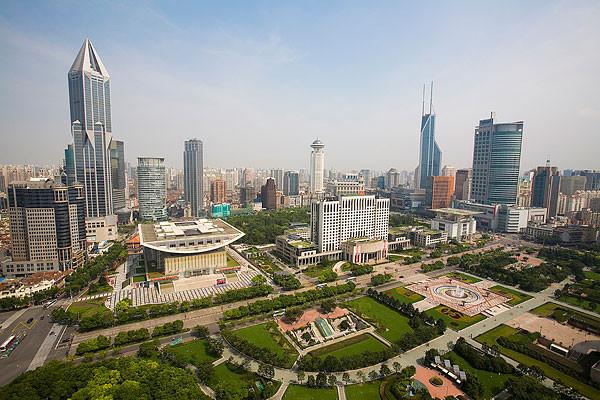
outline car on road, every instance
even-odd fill
[[[42,315],[40,318],[40,320],[44,320],[45,316]]]
[[[29,318],[26,323],[29,324],[31,324],[33,322],[34,318]]]

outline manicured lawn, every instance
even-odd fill
[[[283,397],[283,400],[337,400],[337,391],[334,387],[320,388],[311,388],[307,386],[301,385],[290,385],[287,389]]]
[[[357,314],[377,327],[379,332],[384,338],[393,342],[400,340],[406,333],[412,332],[412,328],[408,324],[408,318],[367,296],[348,301],[346,305],[356,312]]]
[[[227,255],[227,267],[232,267],[239,266],[239,263],[228,254]]]
[[[448,327],[456,331],[458,331],[478,322],[483,320],[487,317],[481,314],[478,314],[471,317],[468,316],[451,309],[450,309],[452,313],[456,313],[460,314],[460,318],[456,319],[441,311],[450,308],[444,305],[440,305],[436,307],[425,311],[426,314],[431,316],[436,319],[443,319],[446,323]]]
[[[564,306],[556,304],[557,303],[548,302],[532,310],[531,309],[531,313],[542,316],[561,320],[562,321],[567,320],[570,315],[578,316],[581,319],[586,319],[590,320],[590,323],[600,325],[600,318],[580,312]],[[555,318],[560,316],[562,318]]]
[[[289,363],[288,367],[292,366],[298,355],[292,345],[283,336],[277,329],[276,324],[269,322],[250,326],[236,330],[232,333],[260,347],[267,348],[275,352],[276,354],[288,357]]]
[[[468,283],[476,283],[481,281],[481,279],[472,276],[457,272],[452,272],[445,275],[448,277],[462,281]]]
[[[511,305],[516,305],[528,300],[532,298],[532,296],[526,294],[510,288],[505,287],[500,285],[495,285],[497,286],[490,287],[489,290],[495,293],[497,293],[511,298],[511,300],[507,303]]]
[[[395,298],[401,302],[406,304],[409,303],[414,303],[424,299],[424,297],[403,287],[396,287],[398,288],[390,289],[384,293]]]
[[[242,391],[249,388],[255,387],[255,382],[259,380],[259,376],[251,372],[243,371],[238,372],[230,370],[226,362],[220,364],[214,368],[214,374],[209,383],[208,386],[214,389],[220,386]],[[271,391],[274,395],[281,383],[276,381],[270,381],[273,386]]]
[[[310,353],[311,355],[322,358],[331,355],[341,358],[345,356],[351,356],[364,353],[369,351],[374,352],[383,350],[387,347],[383,343],[368,333],[362,335],[356,336],[349,339],[320,348]]]
[[[465,360],[457,354],[453,352],[450,352],[443,356],[450,360],[454,364],[459,365],[461,370],[465,371],[466,373],[477,377],[483,388],[484,394],[484,398],[489,399],[504,389],[505,382],[512,376],[509,374],[501,374],[477,369],[473,367]]]
[[[80,318],[92,315],[100,311],[105,311],[109,312],[108,308],[104,304],[105,298],[101,298],[97,299],[94,299],[76,302],[71,304],[68,309],[68,310],[73,312],[79,314]]]
[[[406,257],[401,257],[403,256],[393,254],[389,254],[388,257],[389,261],[393,262],[401,260],[402,260]]]
[[[564,385],[572,387],[585,396],[591,399],[600,398],[600,391],[583,383],[574,377],[565,374],[553,368],[545,363],[513,350],[500,346],[496,341],[499,336],[509,336],[518,332],[517,329],[505,325],[501,325],[475,338],[478,342],[487,344],[489,346],[497,345],[501,353],[524,365],[531,366],[535,365],[542,369],[545,375],[552,380],[560,380]]]
[[[324,267],[320,265],[314,265],[306,268],[301,272],[307,276],[314,278],[319,278],[320,274],[326,271],[331,271],[333,266],[334,265],[332,265],[328,267]]]
[[[198,339],[193,341],[185,343],[180,344],[170,348],[170,349],[177,357],[177,359],[190,364],[197,365],[207,361],[212,362],[217,358],[208,354],[207,353],[207,341],[203,339]]]
[[[595,272],[591,271],[585,271],[584,274],[586,278],[594,281],[600,281],[600,273]]]
[[[133,277],[133,281],[134,283],[138,282],[142,282],[145,281],[145,275],[141,275],[139,276],[135,276]]]
[[[581,299],[583,298],[572,296],[564,295],[559,298],[560,301],[582,308],[598,313],[600,313],[600,304],[593,303],[593,308],[591,304],[588,300]]]
[[[380,398],[379,388],[380,388],[381,381],[377,380],[366,383],[345,386],[345,392],[347,400],[379,400]]]

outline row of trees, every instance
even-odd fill
[[[356,369],[380,363],[393,357],[398,354],[400,350],[397,345],[386,348],[380,351],[375,351],[367,350],[361,353],[338,357],[334,355],[329,355],[325,357],[313,356],[310,353],[300,359],[298,363],[298,368],[305,371],[318,371],[335,372]]]
[[[78,293],[86,287],[89,283],[98,278],[105,272],[113,268],[124,261],[127,256],[127,249],[121,242],[115,242],[109,249],[108,251],[101,255],[92,259],[82,267],[76,269],[73,273],[66,277],[65,282],[65,290],[73,295]]]
[[[209,307],[213,305],[233,302],[267,295],[273,291],[272,287],[267,284],[260,284],[245,288],[232,290],[218,295],[213,298],[208,297],[189,301],[169,303],[138,307],[132,307],[129,299],[121,300],[115,307],[114,313],[107,309],[102,310],[92,313],[81,315],[68,309],[57,308],[52,311],[51,315],[53,322],[65,325],[73,325],[77,324],[82,332],[105,328],[118,325],[176,314]]]
[[[495,250],[490,252],[482,254],[466,254],[460,257],[459,268],[476,275],[488,277],[496,281],[513,286],[517,286],[526,291],[538,292],[546,288],[553,282],[559,282],[563,280],[571,273],[576,273],[570,269],[572,265],[564,267],[551,263],[546,262],[535,268],[506,268],[517,261],[510,253],[499,250]],[[451,260],[449,258],[448,263],[450,264]],[[453,259],[452,263],[457,262]]]
[[[228,343],[241,352],[255,359],[263,362],[269,364],[285,368],[290,365],[291,357],[290,353],[278,353],[271,349],[257,345],[237,335],[232,331],[228,329],[221,330],[221,335],[226,339]]]
[[[401,350],[405,351],[431,340],[437,336],[443,334],[446,328],[446,322],[442,319],[435,319],[420,311],[415,309],[412,305],[404,303],[393,297],[370,288],[367,290],[367,294],[379,302],[409,317],[409,324],[414,331],[405,333],[396,343]]]
[[[37,292],[30,296],[18,297],[7,297],[0,299],[0,310],[4,311],[9,310],[17,309],[29,306],[33,304],[40,304],[43,302],[56,296],[58,292],[58,287],[52,287],[42,291]]]
[[[198,400],[208,399],[200,390],[193,375],[188,371],[165,363],[158,359],[143,359],[132,357],[123,357],[91,363],[76,364],[56,361],[52,361],[41,367],[23,374],[0,390],[0,400],[11,400],[72,399],[165,399]]]
[[[458,339],[453,348],[454,352],[456,353],[468,362],[472,366],[477,369],[482,370],[499,373],[508,374],[514,373],[514,367],[506,362],[502,357],[486,354],[474,348],[465,341],[462,337]]]
[[[101,335],[80,343],[77,347],[76,352],[77,355],[82,355],[87,353],[91,353],[110,348],[112,346],[120,346],[145,341],[153,337],[153,338],[175,334],[183,331],[183,321],[179,320],[175,321],[166,323],[155,327],[151,335],[146,328],[121,332],[120,332],[115,336],[114,341],[109,337]]]
[[[290,295],[280,295],[268,300],[259,300],[237,308],[224,311],[223,320],[235,320],[249,316],[261,314],[291,307],[300,306],[324,299],[351,292],[355,289],[355,285],[352,281],[344,284],[335,286],[327,286],[319,289],[315,289],[304,291]]]
[[[276,284],[280,286],[285,290],[289,291],[290,290],[295,290],[301,288],[301,282],[294,275],[282,273],[274,273],[273,276],[273,280]]]
[[[358,276],[368,274],[373,272],[373,266],[369,265],[363,265],[353,264],[351,267],[351,275],[354,276]]]
[[[391,281],[392,277],[390,274],[383,273],[385,274],[377,274],[371,277],[371,284],[374,286],[378,286],[388,282]]]
[[[254,214],[229,216],[228,222],[247,234],[239,240],[243,243],[257,245],[274,243],[277,236],[283,234],[285,229],[289,229],[291,223],[308,223],[310,218],[308,206],[301,208],[289,208],[273,211],[261,211]]]

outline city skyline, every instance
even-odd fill
[[[265,14],[286,22],[296,10],[293,6],[243,6],[256,26],[250,28],[237,13],[223,22],[223,10],[216,9],[200,31],[178,11],[146,3],[125,33],[107,32],[111,25],[88,33],[85,18],[67,28],[52,28],[40,19],[49,15],[64,16],[66,9],[44,5],[28,16],[20,3],[9,3],[0,14],[0,50],[9,56],[5,75],[17,77],[0,81],[3,92],[12,94],[2,109],[3,164],[61,164],[62,146],[71,140],[65,125],[68,117],[64,73],[82,40],[89,35],[111,72],[115,135],[126,143],[126,160],[148,155],[164,157],[167,165],[183,167],[177,144],[185,140],[190,125],[207,148],[205,165],[219,167],[250,166],[260,168],[308,168],[309,158],[302,149],[318,137],[328,144],[327,165],[333,169],[414,169],[418,160],[420,82],[436,80],[437,141],[444,150],[444,163],[461,168],[470,167],[474,125],[492,110],[504,121],[524,120],[522,171],[544,164],[547,158],[560,168],[596,168],[594,152],[599,137],[593,128],[600,122],[597,88],[599,59],[597,52],[598,28],[593,24],[600,12],[598,4],[554,2],[542,10],[532,5],[510,4],[505,8],[492,4],[485,5],[497,19],[507,18],[510,11],[520,11],[511,26],[519,29],[522,45],[512,46],[516,33],[495,34],[494,30],[469,19],[481,37],[476,38],[458,25],[482,6],[472,4],[463,18],[464,4],[451,10],[444,6],[381,5],[365,16],[357,5],[325,9],[316,22],[316,34],[334,26],[334,30],[322,44],[307,43],[300,35],[307,33],[297,26],[283,27],[271,24]],[[425,14],[441,26],[416,41],[431,47],[420,51],[403,36],[411,26],[409,18]],[[382,25],[353,45],[342,46],[354,21],[361,27],[371,27],[376,20]],[[153,34],[166,34],[163,41],[136,40],[148,30],[132,31],[148,21],[157,22]],[[44,131],[34,129],[24,114],[25,101],[45,123]],[[588,144],[569,151],[559,145],[566,131]],[[494,44],[482,62],[476,49],[492,39]],[[181,64],[176,56],[195,50],[199,53]],[[393,27],[391,16],[408,20],[403,29]],[[327,49],[338,49],[339,62],[323,54]],[[502,60],[509,50],[518,66],[511,66]],[[162,78],[153,85],[140,84],[152,76]],[[448,54],[444,46],[465,50],[456,55]],[[134,10],[122,5],[122,16],[130,15]],[[363,62],[355,56],[362,51],[370,56]],[[552,50],[544,46],[530,47],[534,43],[552,43]],[[239,73],[234,61],[244,61],[239,68],[251,67]],[[116,6],[110,3],[101,13],[112,12]],[[199,10],[189,4],[189,13],[194,16]],[[32,77],[26,86],[18,76]],[[345,140],[363,136],[377,140]],[[293,102],[284,93],[296,91]],[[272,155],[267,162],[261,155],[266,152]],[[371,59],[384,57],[384,65]],[[22,27],[11,22],[18,17]],[[198,73],[199,62],[206,64]]]

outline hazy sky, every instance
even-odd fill
[[[126,158],[132,162],[138,156],[164,156],[168,165],[182,166],[183,140],[194,137],[204,140],[205,165],[218,167],[251,166],[259,168],[309,168],[309,144],[318,136],[326,145],[326,168],[412,169],[417,165],[422,83],[435,80],[434,101],[437,114],[437,139],[443,152],[443,163],[463,168],[471,165],[474,125],[494,111],[501,122],[525,120],[522,169],[544,164],[547,158],[560,168],[600,168],[600,1],[430,1],[426,2],[320,1],[159,2],[1,1],[0,16],[0,163],[59,163],[65,146],[70,142],[67,73],[85,37],[90,37],[111,76],[114,137],[125,141]]]

